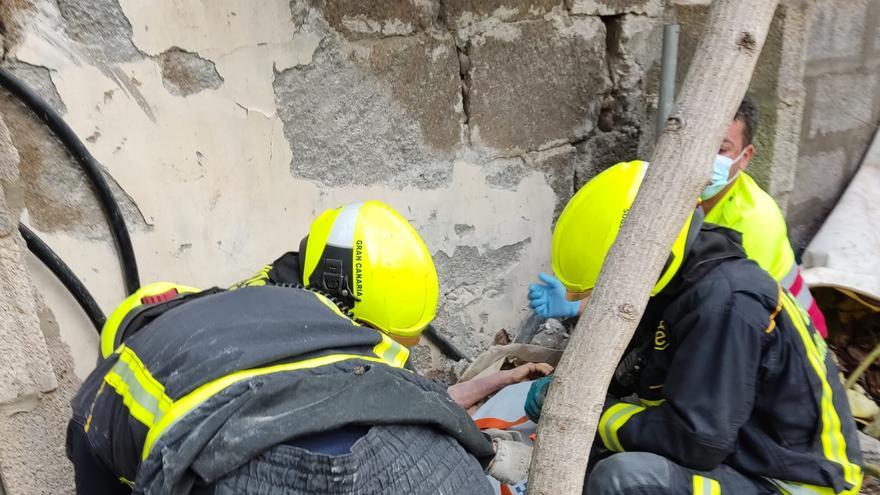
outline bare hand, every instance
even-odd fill
[[[548,375],[553,372],[554,367],[546,363],[526,363],[510,370],[503,371],[507,374],[511,384],[519,383],[528,380],[533,380]]]

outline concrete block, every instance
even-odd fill
[[[847,154],[842,148],[801,158],[795,180],[795,187],[790,196],[788,214],[790,240],[797,253],[802,251],[818,229],[845,189],[849,179]]]
[[[490,147],[510,155],[581,139],[593,129],[598,118],[600,97],[609,86],[605,61],[605,26],[598,18],[575,18],[570,20],[542,21],[529,21],[498,26],[471,39],[468,51],[470,66],[467,76],[469,90],[467,104],[472,144],[477,147]]]
[[[460,28],[481,20],[491,17],[498,20],[507,22],[539,18],[561,4],[558,0],[445,0],[441,6],[441,16],[450,28]]]
[[[451,36],[418,35],[401,39],[385,39],[371,44],[371,52],[368,68],[390,87],[392,96],[404,106],[408,114],[417,121],[428,145],[439,150],[452,151],[461,143],[464,123],[460,82],[458,52]]]
[[[863,51],[864,36],[869,0],[820,0],[815,7],[812,25],[810,29],[807,55],[810,61],[856,57],[860,57]]]
[[[436,187],[449,180],[452,170],[451,148],[459,142],[464,117],[458,80],[457,55],[450,35],[437,38],[425,34],[412,37],[398,37],[358,43],[358,50],[352,55],[330,34],[315,54],[312,65],[291,68],[276,75],[273,84],[278,110],[292,152],[291,171],[294,176],[312,180],[331,187],[354,185],[384,184],[393,187],[409,185],[424,188]]]
[[[600,15],[604,16],[631,13],[652,16],[659,16],[663,14],[664,8],[664,4],[663,0],[566,0],[566,5],[572,14],[593,15]]]
[[[349,38],[353,39],[376,36],[408,35],[430,26],[439,11],[439,0],[422,0],[418,1],[396,0],[355,1],[341,0],[318,0],[314,3],[323,13],[324,17],[333,29]]]
[[[818,77],[815,81],[815,89],[812,96],[812,112],[809,127],[809,135],[811,139],[823,134],[847,131],[861,126],[868,122],[874,122],[874,99],[878,89],[878,73],[848,73],[846,74],[829,74]]]

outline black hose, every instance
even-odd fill
[[[438,332],[434,326],[429,324],[423,332],[434,345],[446,356],[455,361],[465,360],[470,361],[470,359],[447,338]]]
[[[0,66],[0,85],[20,101],[44,122],[55,134],[71,155],[80,166],[90,182],[105,214],[120,257],[120,261],[125,287],[128,294],[135,292],[140,286],[138,270],[133,248],[123,215],[96,161],[73,131],[55,111],[38,95],[5,69]]]
[[[100,335],[100,333],[106,318],[96,301],[80,280],[69,267],[49,246],[24,224],[19,223],[19,231],[29,249],[58,279],[64,285],[86,314]]]

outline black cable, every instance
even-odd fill
[[[28,248],[58,279],[64,285],[86,314],[100,335],[100,333],[106,318],[96,301],[80,280],[69,267],[49,246],[24,224],[19,223],[19,231],[26,243]]]
[[[456,361],[465,360],[470,361],[470,359],[447,338],[438,332],[434,326],[429,324],[423,332],[430,341],[445,355],[451,359]]]
[[[133,248],[123,215],[96,161],[73,131],[55,111],[38,95],[5,69],[0,66],[0,85],[20,101],[44,122],[52,130],[74,159],[81,167],[91,184],[104,212],[119,254],[124,283],[128,294],[135,292],[140,286],[138,270]]]

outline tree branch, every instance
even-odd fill
[[[606,260],[593,293],[562,358],[542,412],[530,474],[529,493],[533,495],[580,495],[590,450],[611,376],[636,328],[676,236],[695,206],[695,201],[706,184],[713,158],[738,105],[745,93],[777,4],[777,0],[714,0],[712,4],[708,22],[675,106],[658,143],[639,193]]]

